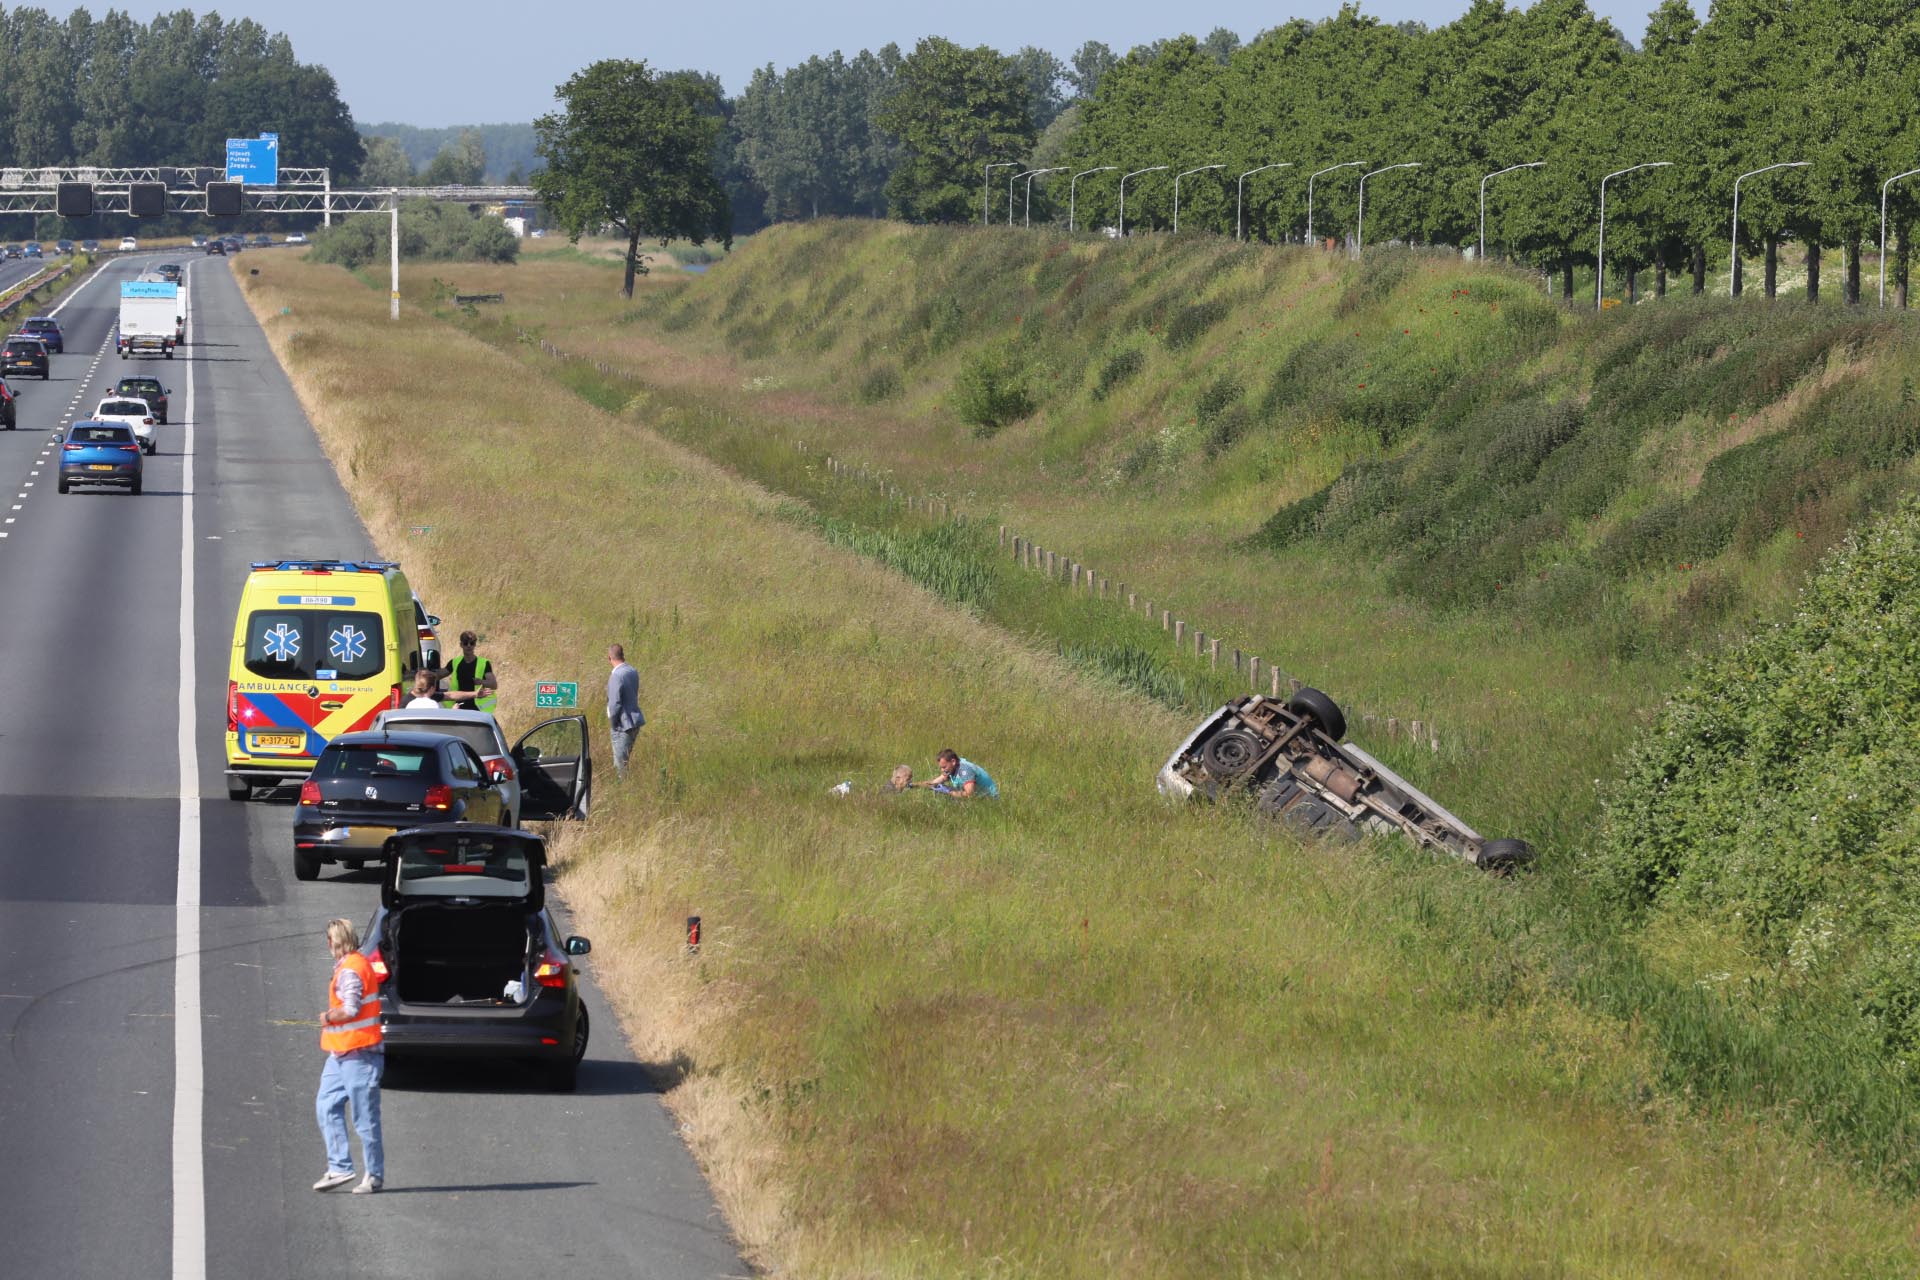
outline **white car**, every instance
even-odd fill
[[[302,233],[296,231],[285,236],[284,243],[288,245],[304,245],[308,243],[307,237]]]
[[[121,239],[119,246],[120,251],[136,251],[139,246],[136,238],[131,236],[126,236]]]
[[[152,455],[157,449],[156,418],[148,402],[143,399],[115,396],[101,400],[91,417],[96,420],[124,425],[132,429],[144,453]]]

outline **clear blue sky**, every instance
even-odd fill
[[[820,0],[814,4],[749,0],[688,6],[638,5],[612,0],[507,4],[491,0],[233,0],[217,7],[226,18],[247,17],[290,36],[301,59],[329,67],[357,121],[395,120],[424,126],[528,120],[551,108],[553,89],[574,71],[601,57],[637,57],[663,69],[694,68],[718,73],[729,93],[739,92],[754,68],[772,61],[779,68],[837,48],[848,54],[896,41],[905,50],[926,34],[1010,51],[1032,43],[1065,59],[1087,39],[1101,40],[1123,55],[1132,46],[1186,31],[1198,35],[1223,25],[1247,39],[1294,16],[1316,19],[1337,11],[1339,0],[1207,0],[1193,4],[1149,4],[1134,0],[1072,5],[1021,0],[978,0],[935,6],[856,0]],[[1465,10],[1467,1],[1368,0],[1363,10],[1385,21],[1415,19],[1439,26]],[[1637,44],[1657,0],[1588,0]],[[215,7],[206,0],[124,4],[142,22],[161,9]],[[40,1],[56,13],[67,6]],[[97,14],[107,5],[88,0]]]

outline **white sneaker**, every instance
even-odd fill
[[[355,1175],[351,1170],[340,1172],[330,1171],[312,1185],[315,1192],[331,1190],[352,1181]]]
[[[383,1179],[369,1173],[360,1183],[353,1188],[352,1194],[367,1194],[379,1192],[383,1186]]]

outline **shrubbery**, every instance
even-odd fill
[[[400,248],[404,260],[510,263],[517,260],[520,243],[500,219],[473,213],[463,206],[423,200],[403,202],[400,212]],[[391,218],[384,216],[358,216],[314,234],[309,257],[352,269],[389,260]]]
[[[1635,905],[1699,908],[1742,929],[1789,985],[1836,984],[1849,997],[1862,1029],[1909,1079],[1920,1080],[1920,731],[1920,501],[1910,500],[1842,545],[1812,579],[1791,619],[1703,662],[1629,756],[1622,780],[1612,793],[1593,869],[1615,898]]]
[[[955,379],[952,396],[954,409],[961,420],[973,426],[978,435],[987,436],[1033,412],[1038,405],[1030,389],[1026,363],[1014,343],[1000,343],[973,356],[964,363]]]

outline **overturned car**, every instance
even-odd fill
[[[1256,811],[1310,836],[1355,842],[1366,832],[1395,833],[1489,871],[1506,872],[1533,861],[1535,852],[1524,840],[1485,838],[1361,748],[1341,741],[1346,731],[1345,717],[1335,702],[1317,689],[1301,688],[1284,702],[1258,695],[1242,696],[1215,711],[1182,742],[1158,773],[1158,789],[1170,799],[1219,798],[1236,789],[1254,795]]]

